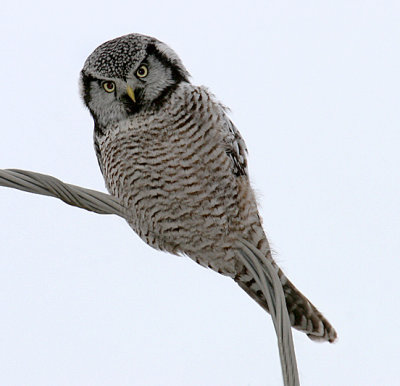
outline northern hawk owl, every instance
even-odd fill
[[[81,89],[82,97],[94,120],[94,144],[98,160],[108,191],[125,206],[127,222],[146,243],[154,248],[174,254],[186,255],[198,263],[230,277],[268,312],[267,303],[259,286],[238,257],[235,243],[240,237],[252,243],[276,266],[271,255],[269,244],[261,224],[254,193],[249,182],[245,144],[239,132],[228,116],[226,108],[205,88],[193,85],[189,79],[189,74],[176,53],[165,44],[154,38],[138,34],[131,34],[103,43],[88,57],[81,72]],[[306,333],[312,339],[333,342],[336,338],[336,333],[332,326],[314,306],[287,278],[278,268],[292,327]]]

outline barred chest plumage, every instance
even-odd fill
[[[119,198],[128,210],[128,222],[144,241],[155,248],[175,253],[185,253],[203,265],[210,266],[217,270],[227,268],[214,265],[213,260],[221,258],[226,262],[234,258],[232,251],[233,239],[238,232],[243,232],[245,222],[240,219],[237,178],[232,172],[232,161],[227,155],[220,129],[224,124],[226,117],[222,107],[216,103],[205,89],[185,83],[178,88],[158,111],[141,112],[136,116],[114,127],[107,129],[105,135],[98,138],[101,165],[108,189],[114,195]]]

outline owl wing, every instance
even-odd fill
[[[247,161],[247,148],[245,143],[240,133],[236,127],[231,120],[227,116],[226,123],[224,128],[225,132],[224,141],[225,150],[228,156],[232,160],[233,168],[233,172],[235,176],[248,176]]]
[[[94,140],[94,145],[95,153],[97,158],[98,164],[103,175],[104,177],[103,163],[101,155],[100,147],[98,139],[96,133],[96,129],[95,129],[93,138]]]

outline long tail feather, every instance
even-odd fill
[[[316,341],[323,341],[334,342],[337,338],[337,334],[335,330],[329,322],[317,309],[289,280],[279,268],[273,260],[269,251],[266,256],[253,246],[253,258],[261,264],[265,266],[265,261],[268,260],[275,266],[282,285],[285,297],[286,305],[292,327],[307,334],[310,339]],[[253,276],[250,272],[246,271],[235,278],[235,280],[242,289],[247,293],[260,305],[267,311],[270,312],[268,303],[259,282]]]

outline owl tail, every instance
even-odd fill
[[[279,267],[277,272],[280,279],[285,297],[286,305],[292,327],[307,334],[310,339],[316,341],[323,341],[334,342],[337,337],[336,331],[328,321],[304,295],[289,281]],[[247,271],[243,274],[237,275],[235,279],[239,286],[257,302],[262,307],[269,313],[267,301],[258,282]],[[268,252],[265,257],[271,262],[274,267],[277,267],[271,256],[271,254],[268,247]],[[255,254],[254,258],[260,260]],[[265,277],[267,281],[270,279]]]

